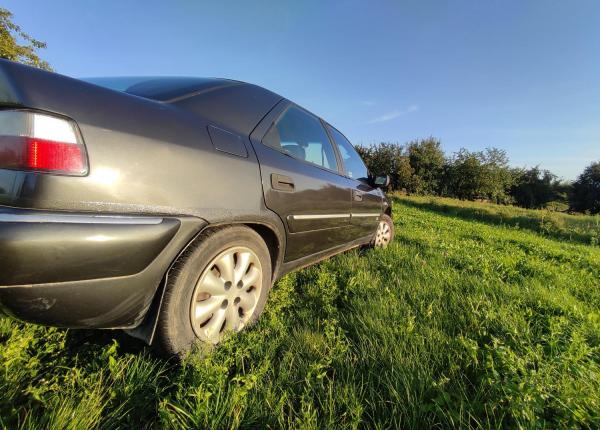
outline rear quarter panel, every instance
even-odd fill
[[[90,167],[87,177],[72,177],[20,172],[0,169],[0,205],[40,209],[112,213],[171,214],[199,216],[212,222],[259,213],[263,208],[259,168],[253,151],[247,150],[247,157],[240,157],[216,150],[211,142],[207,127],[211,122],[192,112],[167,103],[162,103],[106,89],[64,76],[3,62],[1,84],[14,88],[11,105],[17,97],[19,105],[69,117],[75,120],[79,126],[87,148]],[[228,128],[237,133],[236,124],[230,124]],[[242,136],[244,143],[249,147],[248,136]]]

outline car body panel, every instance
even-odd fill
[[[352,199],[352,204],[350,224],[354,234],[358,236],[372,233],[377,227],[383,206],[384,194],[380,189],[373,186],[363,179],[352,178],[343,163],[344,162],[332,132],[336,131],[342,136],[341,132],[338,131],[332,126],[324,121],[323,123],[332,143],[336,149],[342,168],[341,173],[346,180],[351,191]]]
[[[164,275],[181,251],[207,224],[204,220],[192,217],[162,219],[159,224],[109,224],[94,219],[93,215],[80,214],[76,216],[87,221],[55,223],[54,219],[65,214],[37,213],[38,221],[0,221],[0,236],[11,235],[14,252],[10,261],[17,262],[18,268],[13,269],[4,267],[0,289],[0,307],[8,314],[23,320],[50,325],[78,328],[122,328],[135,327],[142,321]],[[78,252],[89,259],[96,250],[99,260],[111,263],[113,258],[129,258],[122,253],[137,243],[145,243],[156,250],[159,241],[172,236],[147,265],[137,256],[130,255],[129,259],[137,260],[139,271],[125,276],[111,273],[110,268],[99,266],[96,261],[89,265],[85,262],[78,263]],[[112,226],[130,230],[126,235],[139,236],[134,243],[125,243],[120,239],[119,247],[101,249],[95,242],[86,240],[85,234],[95,234]],[[42,240],[39,246],[28,246],[32,231],[52,235],[53,228],[63,235],[62,239],[48,249],[42,248],[46,243]],[[54,261],[54,271],[41,270],[35,266],[40,259],[44,270]],[[9,282],[21,281],[24,276],[30,276],[33,282],[14,285]],[[71,273],[69,280],[58,280],[52,276]],[[22,216],[31,216],[31,212],[11,211]],[[2,239],[3,253],[10,250]],[[19,235],[23,236],[23,245],[17,240]],[[116,251],[118,255],[109,255],[111,250]],[[29,265],[32,269],[22,273]],[[89,267],[89,273],[85,274],[85,267]],[[139,230],[143,225],[148,231]],[[127,271],[131,272],[133,268],[129,265]],[[90,274],[95,274],[95,278],[89,278]],[[89,279],[77,279],[83,276]]]
[[[53,283],[133,275],[143,270],[156,258],[178,231],[180,224],[178,220],[166,218],[97,216],[69,214],[55,214],[37,211],[10,210],[0,209],[0,271],[3,285],[12,285]]]
[[[377,227],[382,211],[383,195],[381,191],[370,186],[360,181],[349,179],[352,183],[352,211],[351,222],[352,226],[358,230],[361,235],[372,233]]]
[[[29,91],[22,97],[27,107],[67,116],[76,121],[83,135],[91,168],[89,175],[77,178],[0,169],[0,205],[37,209],[142,214],[169,214],[197,216],[217,222],[225,210],[230,216],[252,215],[260,211],[262,191],[257,161],[251,151],[246,158],[220,151],[213,146],[207,127],[215,123],[189,110],[107,89],[78,80],[0,60],[4,75],[10,75],[15,84]],[[262,101],[264,111],[257,115],[251,103],[260,97],[250,98],[251,91],[261,94],[265,91],[250,84],[243,94],[252,100],[236,104],[238,110],[230,117],[221,117],[229,123],[219,127],[239,136],[244,145],[249,145],[250,121],[258,121],[281,99],[269,93]],[[195,102],[202,106],[201,96],[193,96],[184,100],[190,106]],[[223,189],[229,191],[236,198],[224,199]],[[217,98],[219,91],[212,91],[211,96],[213,101]],[[231,101],[232,97],[225,93],[224,98]]]
[[[287,229],[287,246],[284,260],[289,261],[336,246],[344,242],[347,234],[344,230],[349,224],[351,205],[350,190],[341,184],[339,175],[314,166],[304,165],[291,157],[271,148],[262,145],[256,148],[261,165],[266,205],[281,217]],[[294,181],[294,191],[283,191],[272,188],[272,175],[285,175]]]

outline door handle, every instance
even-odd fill
[[[363,192],[362,192],[358,190],[353,190],[353,197],[354,201],[363,201]]]
[[[271,176],[271,185],[272,189],[282,191],[290,191],[288,192],[294,191],[295,186],[293,178],[280,174],[272,173]]]

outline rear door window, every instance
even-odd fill
[[[319,119],[296,106],[292,106],[285,111],[273,125],[263,139],[263,144],[283,152],[297,159],[337,172],[338,168],[334,151],[328,136]]]

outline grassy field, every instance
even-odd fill
[[[564,213],[548,210],[530,210],[512,206],[466,201],[459,201],[455,199],[434,197],[398,196],[405,203],[417,207],[456,216],[465,219],[478,221],[496,225],[510,226],[537,232],[545,236],[588,244],[595,245],[600,244],[600,215],[594,216]]]
[[[393,200],[397,240],[386,250],[352,251],[308,269],[288,275],[274,286],[265,314],[254,328],[225,342],[206,359],[193,354],[181,365],[158,359],[140,343],[118,332],[69,331],[0,320],[0,425],[9,428],[315,428],[561,428],[600,428],[600,253],[597,218],[581,217],[571,223],[569,216],[555,215],[564,221],[549,225],[545,213],[441,199],[397,198]]]

